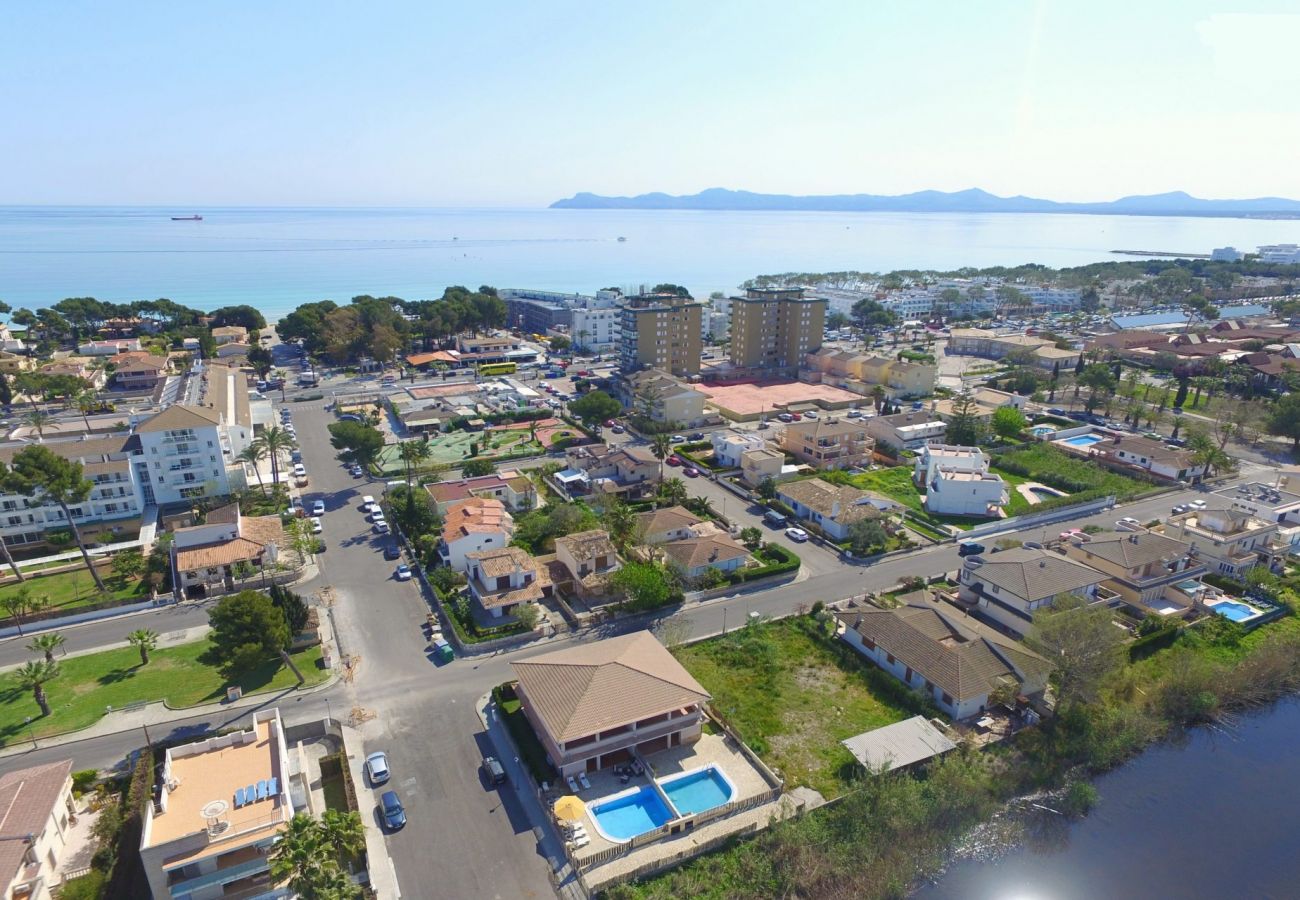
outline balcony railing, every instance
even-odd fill
[[[640,743],[662,737],[700,720],[702,715],[698,710],[638,729],[618,732],[598,741],[565,748],[562,752],[564,758],[569,760],[589,757],[607,751],[612,748]]]
[[[230,883],[268,870],[268,857],[259,854],[256,858],[177,882],[168,886],[171,897],[182,898],[208,887]]]

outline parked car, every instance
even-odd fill
[[[314,516],[321,516],[325,514],[326,511],[324,501],[319,499],[313,502],[311,514]]]
[[[1190,507],[1185,504],[1179,504],[1171,507],[1171,514],[1178,515],[1188,512]]]
[[[1132,531],[1142,528],[1141,523],[1136,519],[1132,517],[1124,517],[1116,521],[1116,526],[1117,530],[1126,531]]]
[[[373,531],[378,534],[386,534],[390,533],[390,528],[387,522],[382,519],[380,519],[373,524]]]
[[[674,444],[679,444],[686,443],[687,440],[685,436],[681,435],[673,435],[670,440]]]
[[[765,524],[775,528],[780,528],[785,526],[787,522],[787,516],[776,510],[768,510],[763,517]]]
[[[386,783],[391,776],[386,753],[382,751],[377,751],[367,756],[365,762],[365,771],[372,785],[376,786]]]
[[[794,416],[789,413],[782,413],[777,416],[778,420],[784,423],[789,423],[795,421]]]
[[[395,543],[384,546],[384,558],[387,560],[396,560],[401,558],[401,548]]]
[[[696,467],[688,466],[683,469],[683,473],[686,477],[693,478],[699,476],[700,472]]]
[[[482,768],[489,782],[494,785],[503,784],[507,782],[507,776],[503,766],[495,757],[487,756],[482,760]]]
[[[804,419],[815,420],[818,418],[817,413],[813,411],[805,411],[802,415]]]
[[[789,414],[790,418],[789,421],[796,422],[801,421],[803,417],[801,413],[795,412]]]
[[[665,463],[670,466],[680,466],[683,464],[681,458],[674,454],[672,454],[665,459]]]
[[[359,465],[352,465],[349,470],[350,474],[354,477],[361,477],[365,474],[363,468]]]
[[[693,442],[701,442],[706,439],[706,435],[702,432],[695,432],[688,435],[689,440]]]
[[[395,572],[396,579],[403,581],[410,580],[412,576],[412,571],[408,565],[404,563],[397,565]]]
[[[373,507],[377,507],[374,497],[370,495],[364,495],[361,499],[361,510],[365,513],[370,513]]]
[[[384,822],[387,827],[394,830],[402,828],[408,821],[402,804],[396,792],[391,790],[384,792],[381,796],[380,804]]]
[[[311,527],[312,533],[317,534],[321,533],[323,530],[323,525],[319,517],[314,516],[309,519]]]
[[[1056,407],[1047,408],[1047,412],[1052,415],[1061,416],[1066,416],[1066,410],[1062,408]]]
[[[617,424],[614,419],[607,419],[603,424],[604,427],[609,428],[613,428]]]
[[[616,434],[621,434],[625,433],[625,428],[621,425],[615,424],[617,425],[612,426],[611,431]]]
[[[975,542],[962,542],[958,547],[959,557],[964,557],[974,555],[978,555],[986,552],[985,546]]]
[[[1187,505],[1190,509],[1199,510],[1203,510],[1207,508],[1207,502],[1203,500],[1195,500],[1188,503]]]
[[[792,526],[785,529],[785,534],[787,538],[797,542],[806,542],[809,538],[809,533],[801,528]]]
[[[294,465],[293,470],[294,477],[303,477],[307,475],[307,471],[304,465],[300,463]]]

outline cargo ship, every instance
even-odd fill
[[[171,217],[171,221],[202,221],[203,217],[200,215],[192,215],[190,216],[175,216]]]

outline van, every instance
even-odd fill
[[[771,527],[776,528],[782,528],[786,525],[787,519],[786,515],[776,510],[769,510],[763,516],[764,522]]]

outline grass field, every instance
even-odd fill
[[[1070,493],[1095,492],[1096,496],[1113,493],[1121,501],[1151,488],[1149,484],[1103,468],[1095,463],[1067,453],[1049,444],[1039,443],[1025,448],[995,453],[992,470],[1007,479],[1033,480]]]
[[[849,483],[864,490],[876,491],[933,520],[965,529],[990,520],[985,518],[973,518],[935,515],[924,511],[921,494],[912,482],[912,470],[909,465],[890,468],[883,468],[859,474],[847,476]],[[1009,501],[1005,509],[1007,516],[1015,516],[1032,511],[1032,505],[1014,489],[1015,485],[1031,480],[1025,477],[1005,472],[998,472],[1008,484]]]
[[[224,699],[226,686],[237,683],[247,693],[288,689],[297,683],[291,671],[276,660],[268,663],[230,682],[202,658],[212,645],[205,640],[152,651],[148,666],[141,666],[138,650],[129,647],[61,660],[62,675],[45,686],[52,714],[44,719],[30,692],[17,688],[12,672],[0,674],[0,745],[30,738],[24,717],[32,717],[31,727],[37,737],[84,728],[101,719],[109,706],[119,708],[138,701],[166,700],[172,707],[183,707]],[[320,667],[320,647],[314,647],[292,655],[309,686],[324,681],[329,673]]]
[[[26,587],[33,596],[48,596],[52,602],[50,608],[70,612],[77,608],[106,599],[124,601],[147,599],[149,586],[142,580],[124,581],[112,575],[105,566],[100,571],[107,590],[107,597],[98,594],[92,577],[86,567],[82,566],[59,574],[28,577],[25,582],[13,581],[0,587],[0,598],[11,596]],[[9,623],[8,618],[0,616],[0,623]],[[9,571],[6,565],[3,570]]]
[[[915,715],[902,698],[904,688],[886,675],[853,655],[853,650],[832,645],[817,636],[818,625],[805,617],[745,627],[726,636],[675,649],[674,654],[713,696],[712,705],[768,763],[785,775],[787,786],[808,785],[829,798],[841,794],[852,777],[857,763],[838,741]]]

